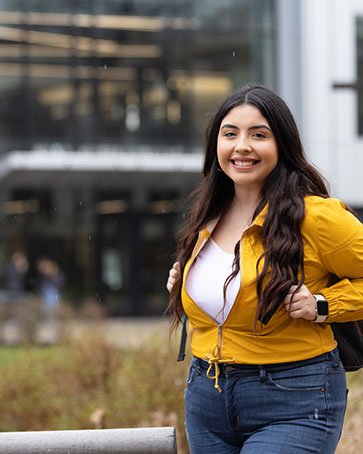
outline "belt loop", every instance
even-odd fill
[[[328,353],[328,360],[334,361],[335,365],[335,367],[338,367],[339,365],[339,355],[336,349],[334,349]]]
[[[266,368],[265,370],[264,366],[258,366],[259,368],[259,380],[262,384],[266,379]]]

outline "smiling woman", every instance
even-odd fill
[[[180,236],[176,263],[170,272],[167,287],[171,293],[169,308],[173,313],[173,327],[177,326],[184,312],[188,315],[193,356],[185,397],[187,434],[192,454],[212,453],[219,454],[304,454],[334,454],[340,435],[346,406],[346,389],[345,374],[336,347],[336,343],[329,323],[363,319],[363,226],[339,200],[330,198],[322,176],[306,159],[294,119],[285,102],[269,89],[258,85],[244,87],[229,95],[212,119],[208,129],[202,183],[193,195],[190,214]]]

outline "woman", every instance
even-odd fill
[[[334,453],[340,436],[346,405],[346,380],[329,322],[363,319],[363,239],[362,224],[338,200],[330,198],[324,181],[315,168],[307,162],[293,117],[285,103],[265,86],[245,86],[228,97],[212,119],[208,128],[203,180],[193,196],[189,218],[179,238],[176,264],[170,272],[167,287],[171,293],[169,308],[173,313],[172,328],[178,326],[184,310],[188,317],[193,357],[185,395],[187,436],[192,454],[218,453],[271,454]]]

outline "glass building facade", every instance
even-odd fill
[[[356,40],[357,48],[357,66],[358,98],[358,134],[363,137],[363,17],[358,17],[356,21],[356,32],[357,42]]]
[[[255,81],[276,88],[275,5],[273,0],[90,0],[0,0],[0,215],[0,265],[4,266],[9,255],[16,250],[24,250],[32,266],[41,255],[47,255],[57,261],[65,274],[64,298],[78,305],[87,300],[100,301],[112,315],[161,314],[166,298],[164,286],[174,245],[173,238],[180,222],[186,196],[199,181],[198,169],[161,171],[156,162],[170,162],[173,153],[200,156],[209,115],[232,89],[247,82]],[[133,167],[113,167],[113,161],[124,155],[133,156]],[[149,160],[146,171],[141,165],[146,152]],[[91,169],[92,156],[97,156],[98,160]],[[38,164],[32,167],[33,157]],[[71,167],[71,161],[80,165]]]

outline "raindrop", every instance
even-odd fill
[[[105,63],[104,65],[104,69],[107,69],[107,65]]]
[[[88,239],[91,240],[92,238],[91,234],[90,236],[89,234]]]
[[[81,201],[79,201],[79,205],[82,206],[83,202]]]
[[[233,57],[235,57],[235,51],[233,51],[232,54]]]

